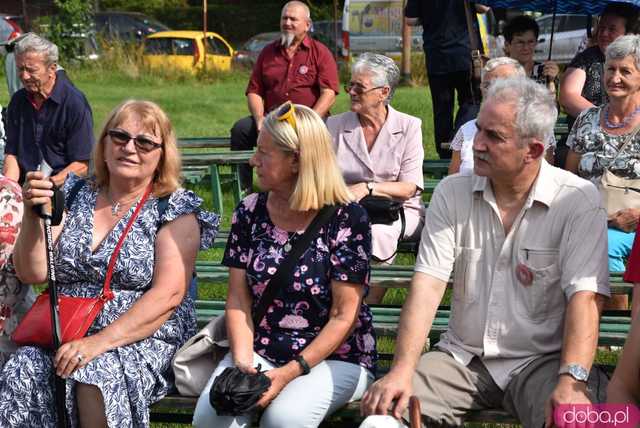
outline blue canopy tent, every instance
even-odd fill
[[[567,13],[593,15],[599,15],[608,3],[628,3],[640,8],[640,0],[546,0],[478,0],[475,2],[495,8],[508,8],[517,9],[525,11],[535,11],[547,13]]]
[[[608,3],[628,3],[640,8],[640,0],[478,0],[475,2],[494,8],[506,8],[517,9],[525,11],[534,11],[546,13],[553,13],[554,17],[552,21],[550,46],[549,51],[549,59],[551,59],[553,36],[555,29],[555,15],[558,13],[566,13],[592,15],[600,15]]]

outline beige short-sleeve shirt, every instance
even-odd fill
[[[437,346],[452,353],[457,360],[466,365],[475,356],[479,356],[498,385],[504,389],[511,377],[533,359],[543,354],[560,351],[562,345],[563,325],[566,304],[574,292],[586,290],[609,296],[607,257],[607,221],[600,197],[594,185],[566,171],[553,167],[543,160],[540,171],[526,202],[506,237],[490,182],[486,177],[456,175],[445,178],[437,187],[428,208],[415,270],[447,282],[453,271],[453,287],[452,310],[447,332],[443,334]]]

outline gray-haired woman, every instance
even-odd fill
[[[640,35],[627,35],[618,38],[607,47],[605,57],[604,84],[609,100],[606,104],[584,110],[578,117],[567,139],[567,145],[570,150],[567,156],[566,169],[592,181],[597,185],[606,170],[619,177],[631,179],[640,179],[640,133],[621,150],[630,133],[640,126]],[[640,213],[640,206],[632,208],[624,209],[609,215],[608,250],[610,271],[625,271],[624,260],[631,250]]]
[[[424,221],[424,207],[419,196],[423,186],[422,166],[424,157],[420,119],[397,111],[389,105],[399,80],[399,71],[394,61],[383,55],[365,52],[353,63],[351,81],[344,87],[351,99],[351,111],[328,118],[327,125],[332,136],[339,164],[346,182],[356,199],[360,200],[367,195],[385,196],[403,202],[406,220],[406,225],[403,239],[412,240],[418,239]],[[392,263],[394,254],[401,231],[401,224],[399,220],[390,225],[372,224],[372,255],[381,261],[388,258],[384,263]],[[366,302],[377,303],[383,298],[384,289],[374,288]]]

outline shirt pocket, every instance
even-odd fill
[[[293,79],[297,86],[308,87],[315,86],[318,75],[316,65],[309,63],[304,64],[300,64],[294,66],[297,68],[293,71]]]
[[[525,265],[531,273],[531,284],[527,285],[522,283],[520,279],[516,279],[516,294],[517,298],[516,307],[519,314],[533,322],[540,323],[549,318],[553,318],[562,315],[565,305],[565,299],[560,282],[559,253],[558,248],[522,248],[518,255],[518,264]]]
[[[456,252],[457,256],[454,267],[453,290],[453,299],[458,302],[465,304],[473,303],[478,298],[478,286],[480,270],[479,266],[482,253],[480,249],[464,247],[457,247]]]
[[[64,129],[52,127],[48,129],[48,136],[43,136],[42,142],[46,144],[50,150],[54,151],[58,155],[64,156],[66,147],[65,143],[67,139],[67,134]]]

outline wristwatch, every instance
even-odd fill
[[[310,373],[310,368],[308,364],[302,355],[297,355],[294,360],[298,362],[298,363],[302,369],[302,375],[306,375]]]
[[[589,375],[589,373],[586,368],[578,364],[571,363],[563,366],[559,369],[558,373],[559,375],[566,374],[572,376],[575,380],[583,382],[587,382]]]
[[[371,195],[374,189],[374,182],[368,182],[367,185],[366,185],[370,196]]]

